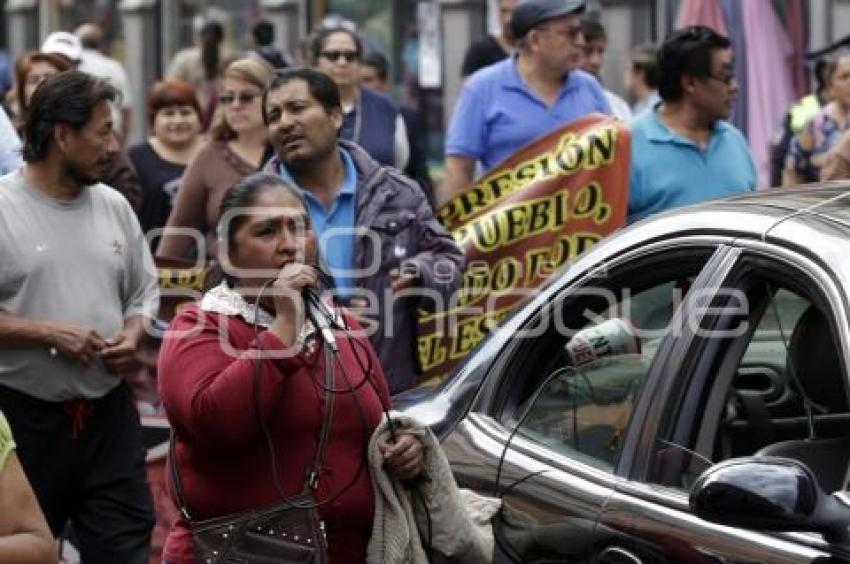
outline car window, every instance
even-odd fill
[[[747,321],[755,328],[725,342],[716,359],[703,359],[718,375],[704,399],[705,411],[694,418],[694,442],[687,445],[660,441],[656,450],[651,480],[687,490],[701,471],[711,464],[734,457],[757,455],[788,456],[808,464],[825,491],[846,488],[850,462],[850,412],[844,371],[835,344],[832,314],[799,288],[782,287],[774,280],[749,280],[747,294],[750,310]]]
[[[794,329],[802,314],[811,304],[807,299],[786,289],[779,289],[765,309],[740,362],[733,380],[714,449],[713,459],[722,460],[736,456],[751,455],[774,440],[770,418],[802,413],[801,397],[789,371],[789,343]]]
[[[544,382],[524,402],[513,421],[512,427],[522,418],[518,431],[521,435],[568,456],[603,469],[611,470],[619,455],[636,400],[659,344],[666,334],[669,323],[691,281],[690,276],[658,283],[634,293],[629,289],[605,291],[605,297],[609,305],[597,313],[584,312],[590,319],[563,335],[561,340],[549,340]],[[580,301],[567,307],[580,309],[584,302]]]

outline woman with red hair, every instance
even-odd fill
[[[129,157],[135,167],[142,189],[142,201],[138,216],[144,233],[153,229],[163,227],[168,219],[184,170],[202,143],[200,109],[194,88],[184,80],[170,79],[155,83],[150,89],[147,100],[148,119],[151,135],[147,140],[129,148]]]
[[[72,69],[73,65],[66,57],[52,53],[44,53],[37,51],[32,51],[19,57],[15,65],[15,83],[13,88],[10,92],[10,101],[11,118],[19,129],[26,119],[29,109],[29,102],[37,87],[46,79],[56,74]]]

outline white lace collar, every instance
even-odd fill
[[[223,282],[206,292],[203,297],[200,304],[201,310],[229,316],[240,316],[248,323],[257,325],[266,328],[270,327],[276,318],[263,308],[255,308],[253,304],[248,303],[242,295]],[[309,320],[305,320],[297,339],[296,343],[303,344],[311,334],[315,332],[315,328]],[[258,317],[255,321],[255,310],[259,313]]]

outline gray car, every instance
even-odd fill
[[[846,492],[850,478],[850,315],[850,184],[777,191],[713,202],[650,218],[605,239],[556,276],[493,332],[447,383],[433,391],[415,390],[395,397],[396,406],[429,423],[441,439],[460,486],[503,497],[503,508],[494,520],[497,562],[704,563],[768,562],[773,563],[850,562],[850,502]]]

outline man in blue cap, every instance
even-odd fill
[[[466,83],[457,102],[446,139],[446,181],[442,197],[449,199],[462,193],[472,184],[477,161],[486,171],[534,140],[591,112],[610,113],[610,108],[600,85],[594,77],[578,68],[582,60],[584,43],[580,17],[585,8],[585,0],[525,0],[516,5],[511,18],[511,30],[517,42],[517,50],[514,56],[476,72]]]

